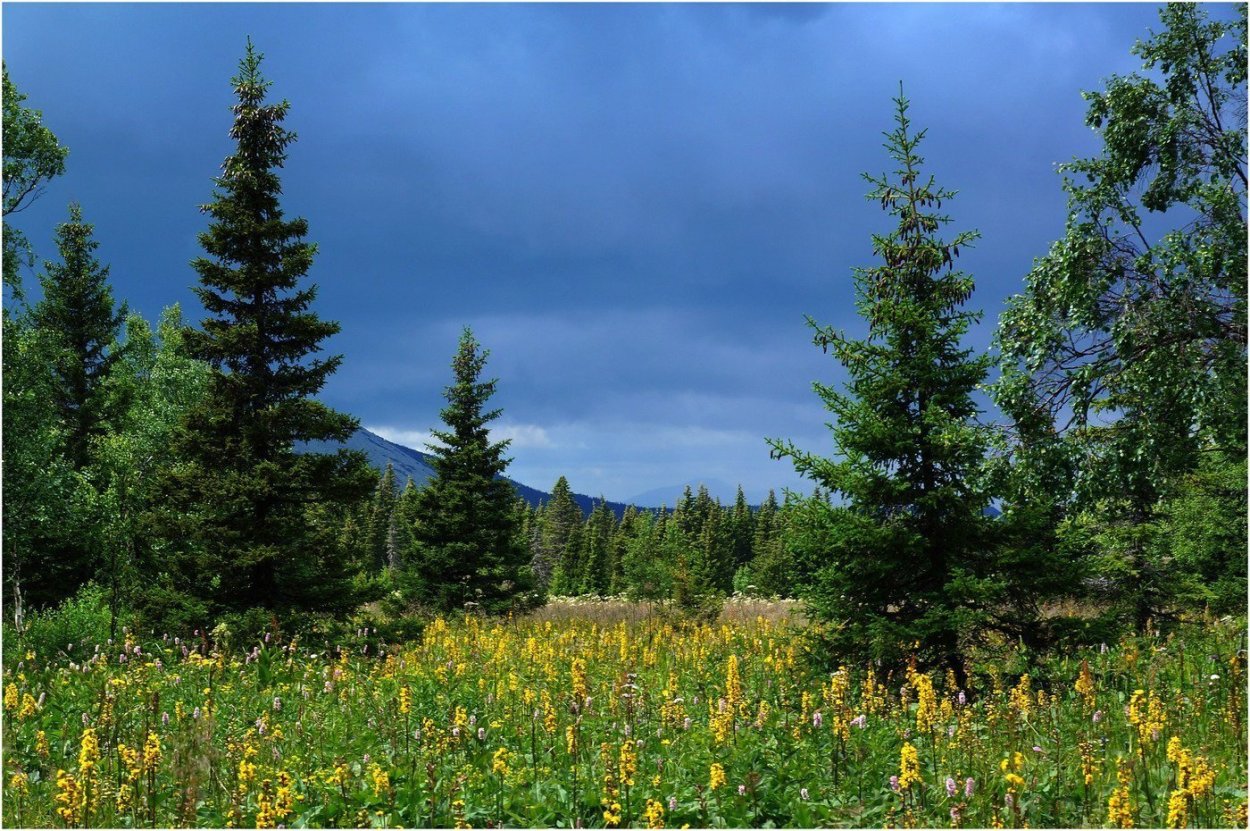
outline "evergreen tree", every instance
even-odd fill
[[[317,248],[305,240],[307,221],[285,218],[279,202],[281,187],[278,172],[296,135],[282,127],[290,103],[266,103],[268,83],[260,73],[261,56],[249,42],[233,85],[237,97],[231,134],[237,149],[225,160],[212,202],[201,209],[213,219],[199,240],[207,255],[192,262],[201,279],[196,291],[210,316],[185,333],[190,354],[207,362],[212,370],[208,396],[189,413],[177,441],[181,462],[170,469],[167,484],[171,508],[169,520],[189,543],[180,553],[185,591],[213,611],[264,608],[281,612],[341,611],[353,605],[346,557],[332,525],[306,522],[308,513],[328,504],[347,511],[366,499],[377,477],[360,454],[341,450],[337,454],[295,453],[295,441],[344,441],[357,429],[357,422],[313,399],[342,357],[311,358],[340,327],[311,311],[317,286],[301,285]]]
[[[609,594],[616,596],[623,593],[627,590],[627,581],[625,571],[625,563],[631,543],[638,533],[639,513],[635,506],[629,505],[624,512],[612,535],[611,573],[609,579]]]
[[[775,492],[770,489],[767,497],[756,513],[754,520],[754,527],[752,539],[752,557],[758,557],[772,546],[777,538],[777,520],[779,508]]]
[[[514,488],[502,476],[510,460],[503,455],[510,441],[491,443],[487,425],[501,413],[485,409],[498,381],[480,379],[488,355],[466,327],[452,363],[454,382],[444,390],[449,404],[440,412],[447,429],[432,431],[441,444],[429,446],[435,475],[416,496],[413,562],[409,568],[409,592],[413,600],[440,611],[460,610],[471,603],[490,615],[533,604],[538,597],[526,549],[518,539]]]
[[[109,373],[121,354],[117,342],[126,314],[126,308],[115,309],[108,279],[108,267],[100,264],[93,254],[100,244],[92,238],[93,226],[84,222],[79,205],[70,204],[69,220],[56,228],[56,241],[62,263],[46,262],[41,281],[44,297],[33,309],[33,320],[55,347],[53,400],[65,429],[65,454],[75,469],[82,470],[90,464],[92,446],[107,433],[119,410],[127,403],[106,392]]]
[[[811,321],[817,346],[832,350],[852,378],[845,393],[819,383],[815,386],[836,420],[831,429],[839,459],[827,459],[780,441],[770,441],[776,455],[791,458],[800,474],[845,497],[845,506],[821,505],[808,532],[824,534],[833,525],[827,559],[808,595],[808,609],[815,618],[832,623],[829,638],[837,658],[875,658],[897,663],[918,643],[917,655],[925,665],[945,664],[963,684],[964,663],[960,632],[975,630],[985,593],[979,581],[985,570],[987,495],[978,489],[976,475],[982,463],[987,439],[973,421],[978,411],[971,394],[987,373],[988,362],[959,345],[975,314],[960,309],[973,293],[973,279],[954,269],[954,259],[977,235],[966,231],[947,241],[937,235],[949,219],[936,211],[953,196],[919,171],[923,161],[916,150],[925,133],[912,131],[907,102],[900,91],[896,104],[896,128],[887,135],[886,149],[898,165],[893,178],[865,176],[874,188],[869,195],[899,221],[890,235],[873,235],[873,250],[885,263],[855,272],[858,307],[868,323],[868,338],[856,341]]]
[[[539,558],[542,563],[540,573],[546,575],[554,594],[569,594],[568,575],[579,570],[576,563],[577,551],[570,551],[570,541],[576,528],[583,522],[583,514],[575,501],[566,478],[561,475],[553,487],[551,498],[543,509]]]
[[[386,468],[379,478],[369,510],[368,535],[366,542],[369,568],[380,571],[387,567],[391,546],[394,541],[394,511],[397,501],[396,485],[393,464],[388,461]]]
[[[735,570],[749,563],[752,558],[752,540],[754,533],[754,516],[748,504],[742,486],[738,485],[735,501],[729,521],[730,557],[733,569]]]
[[[613,552],[612,535],[615,524],[614,514],[607,508],[605,499],[601,496],[587,520],[585,537],[587,554],[586,561],[585,579],[581,588],[583,593],[601,596],[608,594],[613,569],[612,556]]]

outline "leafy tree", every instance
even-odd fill
[[[979,578],[986,570],[986,521],[981,513],[990,500],[976,482],[987,439],[974,420],[978,410],[971,393],[986,375],[988,362],[960,346],[961,338],[978,315],[961,309],[973,292],[973,279],[955,269],[954,258],[978,235],[965,231],[946,241],[937,234],[950,219],[936,211],[954,195],[923,175],[917,148],[925,131],[913,132],[901,91],[896,103],[896,129],[886,134],[886,149],[898,166],[892,178],[864,176],[874,186],[869,196],[899,221],[893,233],[873,236],[873,249],[884,263],[854,272],[858,309],[868,322],[868,338],[856,341],[810,320],[817,345],[834,353],[851,377],[845,393],[817,382],[816,389],[836,420],[831,428],[838,459],[825,458],[782,441],[770,440],[775,456],[791,458],[800,474],[845,497],[845,505],[820,505],[804,533],[826,538],[828,559],[815,576],[807,601],[812,616],[828,625],[828,639],[838,659],[870,657],[897,664],[913,647],[922,663],[946,665],[963,684],[964,662],[960,632],[975,630],[985,600]]]
[[[140,606],[148,588],[148,578],[161,574],[167,541],[157,535],[149,522],[162,501],[158,473],[175,462],[170,443],[185,413],[202,400],[208,386],[209,368],[185,353],[181,312],[177,304],[163,311],[155,335],[143,317],[132,312],[126,320],[125,346],[107,381],[105,393],[125,405],[114,420],[113,427],[98,445],[93,473],[95,493],[95,522],[102,549],[100,581],[107,587],[110,622],[114,633],[123,608]]]
[[[32,320],[54,347],[52,398],[65,430],[66,456],[75,469],[82,470],[91,462],[92,446],[108,432],[119,408],[124,408],[127,402],[118,399],[117,389],[110,395],[106,385],[112,368],[122,354],[116,345],[127,310],[115,308],[108,279],[108,267],[100,264],[93,255],[99,244],[93,237],[93,225],[84,222],[78,204],[69,205],[69,220],[56,228],[56,240],[62,263],[47,262],[41,280],[44,298],[33,308]]]
[[[1131,617],[1140,625],[1166,601],[1176,577],[1175,560],[1149,556],[1160,501],[1181,478],[1200,467],[1202,454],[1219,451],[1238,458],[1246,455],[1246,97],[1247,16],[1241,6],[1234,21],[1210,20],[1200,5],[1173,3],[1159,11],[1165,29],[1133,47],[1148,73],[1111,78],[1102,92],[1087,93],[1087,123],[1103,137],[1102,154],[1061,166],[1070,209],[1065,232],[1027,276],[1025,292],[1012,300],[1001,321],[998,336],[1006,368],[994,391],[997,404],[1018,424],[1025,425],[1020,462],[1030,467],[1021,474],[1054,489],[1066,505],[1100,505],[1116,528],[1121,593]]]
[[[3,68],[3,235],[4,285],[20,293],[19,269],[22,264],[30,264],[33,260],[28,242],[20,231],[10,227],[9,216],[24,209],[40,195],[47,181],[63,173],[68,150],[42,122],[42,112],[22,106],[26,98],[11,81],[5,64]]]
[[[324,506],[353,507],[366,498],[377,478],[360,454],[340,451],[336,454],[295,453],[295,441],[344,441],[357,429],[357,422],[313,399],[342,357],[310,358],[340,327],[311,311],[317,287],[302,284],[317,248],[305,240],[307,221],[285,218],[279,200],[281,188],[278,174],[295,135],[282,127],[290,103],[267,103],[260,56],[249,41],[233,85],[237,97],[231,134],[237,148],[225,161],[212,202],[202,208],[213,220],[199,238],[206,255],[192,262],[201,279],[196,291],[209,315],[199,328],[185,331],[189,352],[212,367],[208,395],[188,415],[176,441],[179,462],[171,467],[165,483],[175,538],[186,540],[176,572],[186,594],[202,601],[211,612],[264,608],[283,614],[344,610],[354,603],[345,554],[338,542],[338,524],[308,521],[314,513],[324,521]]]
[[[89,485],[81,472],[75,470],[64,455],[65,431],[54,405],[53,344],[49,343],[45,333],[31,324],[28,313],[14,314],[7,305],[3,311],[3,409],[3,486],[0,490],[3,500],[4,589],[6,609],[20,630],[25,609],[52,605],[72,594],[74,584],[83,579],[83,563],[66,561],[58,552],[70,550],[82,527],[89,502]]]
[[[485,409],[498,380],[480,380],[487,356],[466,326],[452,362],[454,382],[444,390],[448,404],[440,413],[447,429],[432,431],[441,444],[429,445],[435,476],[416,495],[414,549],[408,575],[408,596],[422,605],[444,612],[463,609],[470,602],[489,615],[534,604],[538,598],[528,553],[518,538],[513,486],[502,477],[510,460],[503,455],[510,441],[490,442],[488,425],[501,411]]]

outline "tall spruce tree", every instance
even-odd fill
[[[260,608],[281,612],[342,611],[353,604],[339,535],[325,521],[307,522],[310,513],[360,505],[377,479],[361,454],[340,451],[336,454],[296,453],[295,442],[316,440],[345,441],[357,428],[356,420],[313,399],[342,357],[311,358],[340,327],[310,310],[318,289],[303,282],[317,248],[305,239],[308,227],[304,218],[286,219],[279,203],[281,187],[278,173],[296,136],[282,126],[290,104],[265,101],[270,83],[260,74],[261,57],[250,41],[232,84],[237,97],[231,134],[237,148],[224,162],[212,202],[201,209],[213,220],[199,238],[206,255],[192,261],[201,281],[196,291],[209,316],[185,333],[188,352],[211,366],[210,390],[202,403],[190,411],[176,441],[182,462],[171,468],[167,485],[175,524],[181,524],[190,545],[182,547],[175,575],[207,613]]]
[[[883,264],[854,272],[858,309],[869,325],[866,339],[855,340],[809,319],[816,345],[833,352],[851,377],[844,393],[819,382],[814,386],[835,419],[832,429],[836,460],[798,449],[790,442],[770,440],[775,456],[790,457],[799,473],[844,497],[846,504],[817,503],[799,533],[826,536],[828,562],[817,573],[807,599],[811,615],[826,622],[835,658],[877,658],[896,664],[912,650],[925,665],[944,664],[963,682],[964,667],[961,634],[977,621],[984,597],[987,495],[977,488],[977,473],[987,447],[983,429],[973,423],[978,410],[971,393],[987,374],[988,360],[960,347],[960,339],[978,315],[961,309],[973,292],[973,279],[954,269],[954,259],[978,234],[966,231],[944,241],[937,233],[950,219],[937,211],[955,194],[936,185],[932,177],[923,175],[917,148],[925,133],[912,130],[907,101],[900,90],[896,103],[896,128],[887,134],[885,148],[898,166],[893,176],[865,177],[874,187],[867,198],[880,203],[899,223],[889,235],[873,235],[873,249]]]
[[[125,402],[108,393],[108,374],[121,355],[118,340],[127,311],[115,307],[108,279],[109,266],[100,265],[94,253],[100,244],[93,238],[93,225],[84,222],[79,204],[70,204],[68,221],[57,226],[55,239],[62,262],[45,262],[45,272],[40,278],[44,296],[32,311],[33,322],[54,346],[53,369],[53,399],[65,430],[65,454],[77,471],[90,464],[92,445],[105,435],[119,410],[125,409]]]
[[[491,615],[528,606],[537,600],[528,551],[518,537],[514,487],[502,476],[510,460],[503,455],[510,441],[490,442],[488,423],[499,416],[500,410],[486,410],[487,402],[496,389],[497,379],[481,380],[481,374],[488,356],[466,326],[452,362],[454,382],[444,390],[448,404],[440,413],[447,429],[432,431],[441,444],[429,444],[435,476],[416,494],[414,548],[406,582],[411,600],[443,612],[463,609],[468,603]]]

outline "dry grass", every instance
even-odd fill
[[[621,598],[552,597],[546,605],[527,615],[525,619],[537,622],[567,623],[577,621],[597,622],[600,626],[611,626],[621,623],[638,624],[666,613],[664,604],[632,601]],[[774,624],[783,622],[803,623],[799,601],[784,599],[765,599],[734,596],[725,601],[720,617],[720,622],[742,624],[763,618]]]

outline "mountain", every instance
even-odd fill
[[[420,487],[435,474],[428,454],[390,441],[361,427],[346,443],[318,441],[304,443],[301,449],[313,452],[331,453],[341,449],[357,450],[363,452],[372,466],[381,472],[389,462],[394,468],[397,486],[403,488],[409,478]],[[532,506],[550,501],[550,494],[508,478],[519,495]],[[587,516],[600,500],[586,495],[574,493],[572,498]],[[608,501],[607,506],[619,518],[626,510],[627,504]]]
[[[692,493],[697,494],[701,487],[706,487],[711,497],[719,500],[724,505],[732,505],[736,499],[737,486],[718,479],[693,480],[680,484],[657,488],[637,494],[629,499],[629,504],[663,505],[671,509],[683,498],[685,488],[689,487]],[[747,501],[754,506],[762,503],[767,494],[746,493]]]

